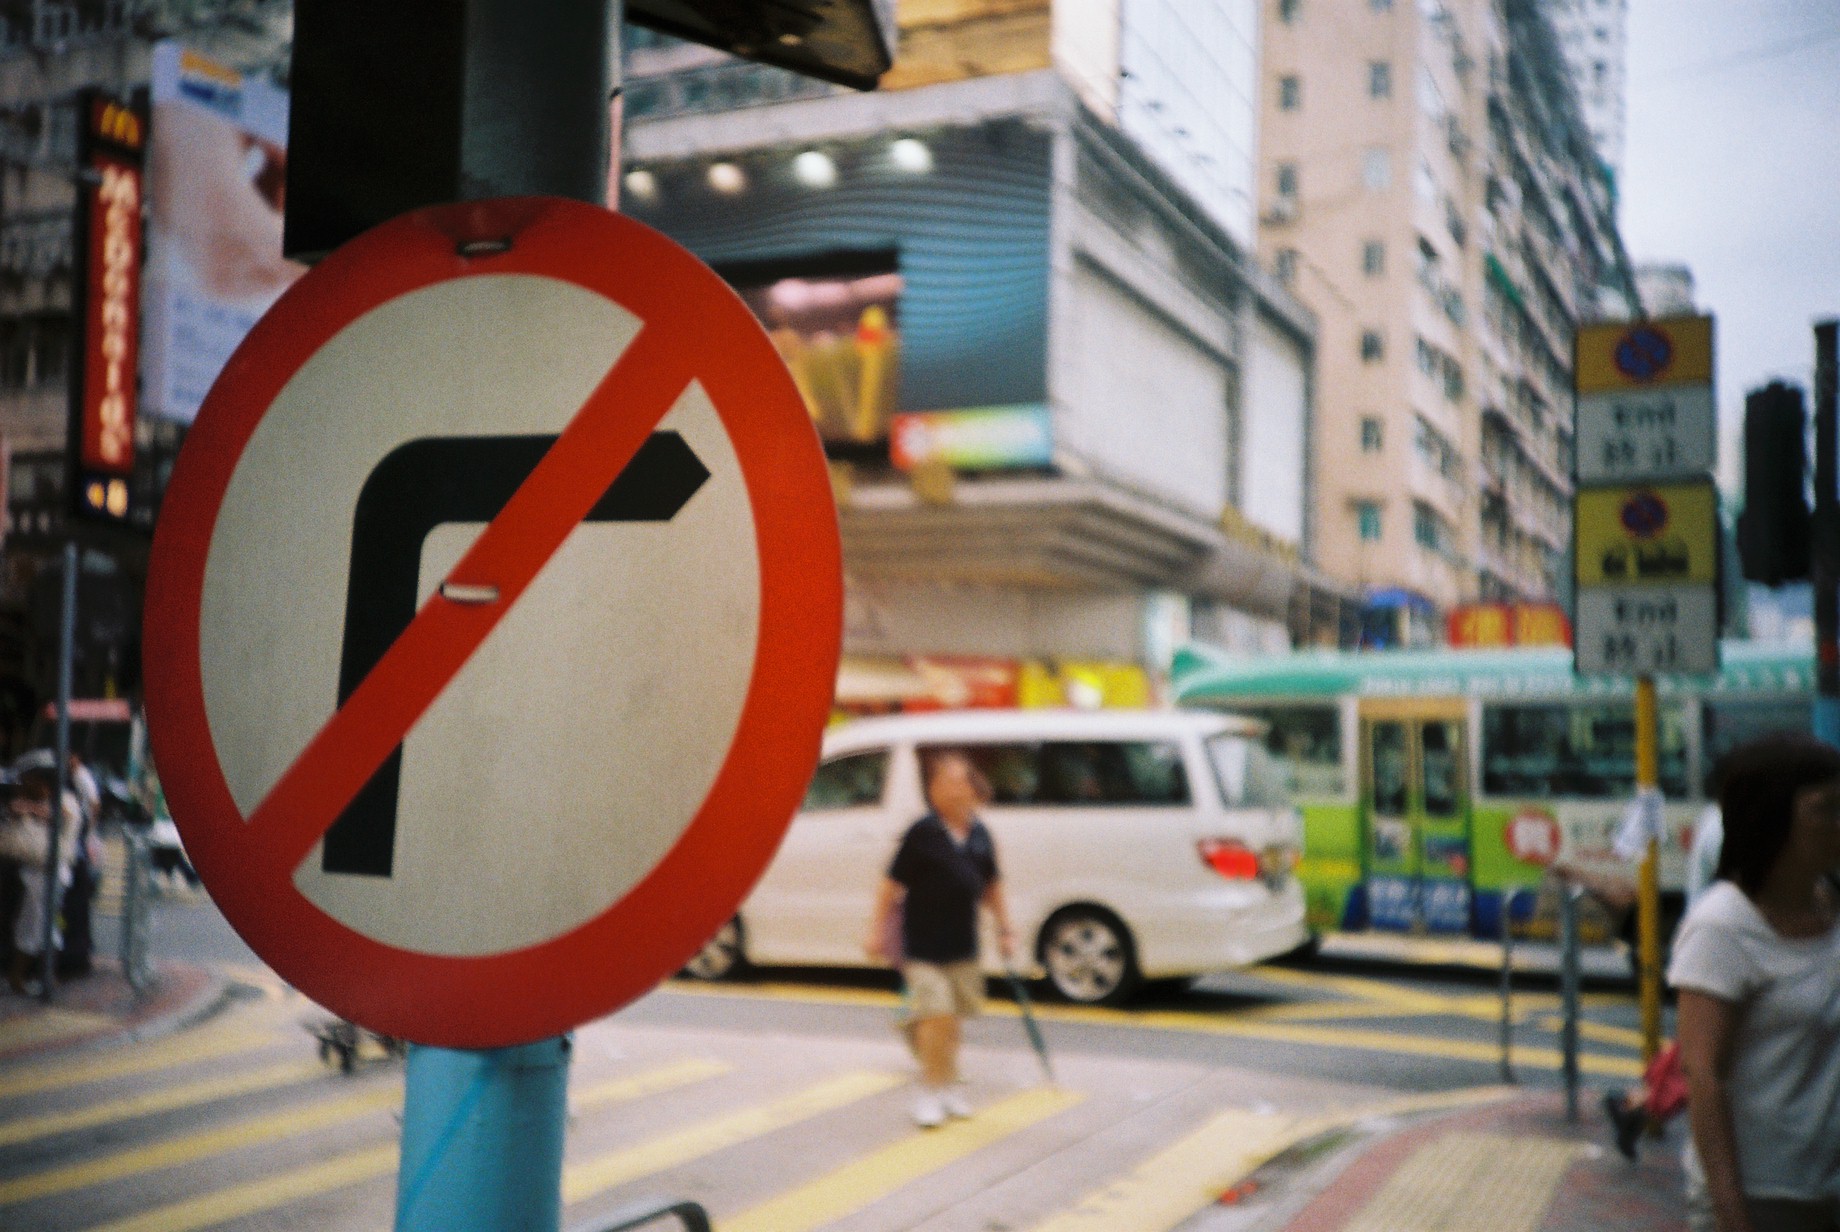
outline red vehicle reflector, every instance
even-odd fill
[[[1258,855],[1240,841],[1232,839],[1206,838],[1197,843],[1198,852],[1202,861],[1220,875],[1231,880],[1255,880],[1261,875],[1261,863]]]

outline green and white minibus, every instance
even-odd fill
[[[1634,874],[1613,852],[1614,834],[1634,795],[1633,681],[1578,676],[1566,648],[1361,652],[1305,651],[1279,656],[1236,657],[1202,646],[1179,651],[1171,675],[1180,705],[1225,710],[1263,720],[1269,749],[1287,762],[1306,828],[1301,873],[1312,931],[1389,930],[1499,937],[1506,897],[1515,933],[1546,931],[1536,896],[1511,893],[1541,884],[1546,866],[1561,857],[1590,872]],[[1718,675],[1659,681],[1659,773],[1666,825],[1660,868],[1665,917],[1677,918],[1692,824],[1704,806],[1704,773],[1725,751],[1759,734],[1811,728],[1814,682],[1812,649],[1726,642]]]

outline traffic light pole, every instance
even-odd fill
[[[1814,420],[1815,424],[1814,495],[1810,568],[1816,636],[1817,692],[1814,717],[1814,735],[1830,743],[1840,744],[1840,490],[1835,482],[1840,465],[1836,405],[1836,338],[1840,323],[1829,319],[1815,324]]]

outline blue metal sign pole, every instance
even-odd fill
[[[559,0],[535,16],[524,0],[470,0],[433,19],[421,7],[376,5],[370,0],[299,0],[295,7],[294,104],[289,140],[304,171],[290,196],[288,248],[301,256],[322,253],[377,221],[407,209],[452,200],[547,194],[606,205],[611,173],[617,173],[615,114],[619,82],[622,0]],[[560,1226],[569,1040],[557,1038],[507,1048],[464,1050],[412,1045],[409,1051],[395,1225],[397,1232],[552,1232]],[[425,74],[371,73],[369,65],[425,63]],[[379,131],[378,114],[420,117]],[[375,105],[391,90],[402,92],[402,108]],[[442,105],[426,103],[432,89]]]
[[[414,1046],[409,1049],[395,1227],[397,1232],[500,1232],[557,1229],[561,1219],[561,1186],[570,1041],[565,1037],[517,1047],[476,1051]]]

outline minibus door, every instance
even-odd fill
[[[1366,866],[1365,884],[1369,927],[1383,930],[1463,934],[1469,931],[1469,850],[1467,769],[1461,716],[1438,713],[1421,704],[1393,713],[1370,713],[1363,719],[1363,800]]]

